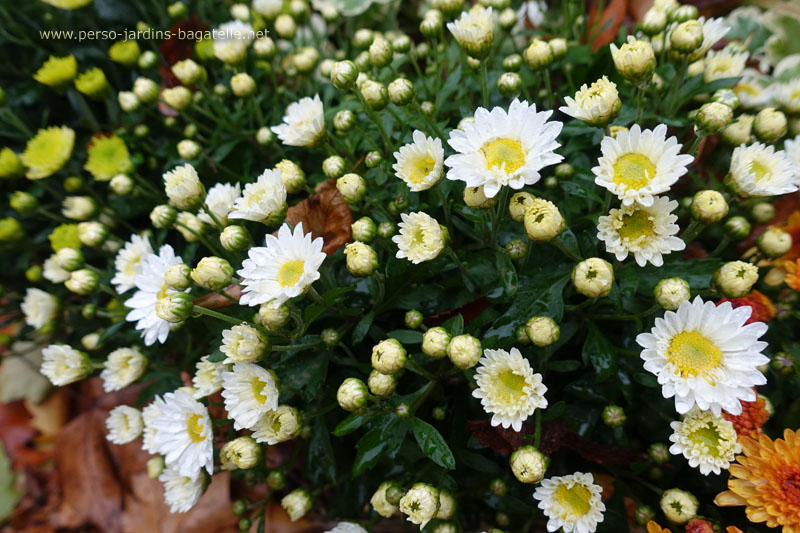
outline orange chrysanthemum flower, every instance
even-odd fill
[[[649,521],[646,526],[647,530],[647,533],[671,533],[670,529],[662,528],[660,525],[653,521]]]
[[[786,274],[784,280],[788,286],[796,291],[800,291],[800,259],[796,259],[792,261],[786,261],[782,263],[782,267]]]
[[[737,463],[731,464],[728,485],[729,490],[718,494],[714,501],[717,506],[746,506],[745,512],[750,521],[756,523],[766,522],[767,527],[783,526],[782,533],[800,533],[800,434],[787,428],[784,432],[784,439],[771,439],[762,433],[757,440],[745,436],[739,439],[745,454],[737,457]]]
[[[685,529],[686,533],[716,533],[714,526],[707,520],[700,518],[694,518],[687,523]]]
[[[749,324],[758,321],[763,322],[767,322],[775,318],[776,314],[776,310],[774,305],[768,297],[758,291],[754,290],[742,298],[727,299],[723,298],[716,304],[718,305],[724,302],[730,302],[734,308],[742,306],[750,306],[752,310],[751,316],[745,324]]]
[[[765,400],[761,397],[757,397],[755,401],[746,401],[740,400],[742,407],[742,413],[739,415],[732,415],[726,412],[722,413],[723,417],[728,420],[733,424],[738,436],[743,437],[757,438],[761,431],[761,429],[768,419],[770,415],[767,409]]]

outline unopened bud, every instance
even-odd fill
[[[482,351],[480,340],[468,334],[463,334],[452,338],[447,347],[447,356],[455,366],[464,370],[472,367],[476,365],[481,357]]]
[[[156,315],[163,320],[172,323],[178,323],[190,317],[194,307],[192,298],[187,292],[174,292],[158,299],[155,308]]]
[[[394,105],[402,106],[406,105],[412,101],[415,95],[414,87],[412,82],[405,78],[397,78],[390,83],[388,87],[388,92],[389,98]]]
[[[531,445],[526,445],[519,448],[511,454],[510,460],[510,464],[513,474],[520,482],[532,484],[540,482],[544,477],[547,467],[548,460],[538,449]]]
[[[548,68],[552,63],[554,59],[554,55],[552,49],[548,43],[539,39],[533,39],[531,43],[524,52],[523,56],[525,61],[532,70],[538,70]]]
[[[769,228],[758,237],[756,243],[761,253],[770,258],[778,257],[787,253],[792,247],[792,235],[785,231],[777,228]]]
[[[560,336],[560,327],[552,318],[544,316],[535,316],[528,320],[525,328],[529,339],[537,346],[543,347],[548,346],[558,341]]]
[[[707,223],[712,223],[723,219],[728,212],[729,208],[724,196],[719,192],[711,190],[703,190],[696,193],[692,199],[691,208],[692,216],[697,220]]]
[[[248,232],[244,227],[237,225],[229,225],[224,228],[219,237],[220,243],[225,250],[233,252],[241,251],[246,249],[250,246],[251,240]]]
[[[573,284],[578,292],[590,298],[601,298],[607,296],[610,292],[612,288],[614,279],[614,273],[611,264],[604,260],[596,257],[593,257],[580,262],[574,268],[571,276]]]
[[[787,133],[788,123],[786,116],[783,112],[779,111],[774,108],[769,107],[761,110],[756,116],[753,123],[753,132],[757,138],[763,142],[770,144],[778,141]]]
[[[367,401],[368,395],[367,387],[361,379],[351,377],[344,380],[337,391],[337,401],[342,409],[349,411],[355,411],[365,406]]]

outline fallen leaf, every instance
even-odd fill
[[[42,361],[41,352],[43,345],[30,341],[17,341],[11,347],[11,354],[4,357],[0,369],[0,402],[7,403],[24,399],[34,403],[40,403],[51,388],[49,381],[39,371]]]
[[[305,232],[311,232],[314,238],[322,237],[324,243],[322,251],[330,255],[350,241],[352,237],[351,227],[353,220],[350,208],[341,196],[335,186],[335,181],[331,179],[324,182],[317,187],[317,193],[309,197],[287,210],[286,221],[293,225],[302,224]]]
[[[597,15],[597,5],[594,5],[590,11],[588,19],[586,40],[591,42],[592,50],[595,51],[611,43],[616,39],[620,27],[626,17],[627,9],[627,0],[612,0],[603,10],[599,17]]]
[[[58,388],[53,390],[43,402],[36,404],[26,400],[24,404],[26,408],[31,415],[30,425],[41,433],[41,437],[48,438],[54,437],[59,432],[66,422],[69,416],[69,392],[63,388]]]
[[[214,292],[194,300],[194,304],[198,306],[213,309],[223,308],[234,305],[235,302],[218,293]],[[226,287],[223,292],[238,301],[240,299],[242,292],[242,287],[237,284],[233,283]]]
[[[52,452],[38,450],[33,447],[33,441],[38,432],[30,424],[31,416],[25,408],[22,401],[0,404],[0,437],[5,447],[6,452],[11,460],[15,470],[21,470],[28,466],[36,466],[48,461],[52,456]]]

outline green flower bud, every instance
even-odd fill
[[[174,224],[177,218],[177,211],[174,207],[164,204],[155,207],[150,214],[150,219],[153,226],[158,229],[162,229],[171,228]]]
[[[768,144],[777,142],[787,133],[788,127],[788,121],[784,113],[771,107],[761,109],[756,116],[753,123],[753,131],[756,137],[763,142]]]
[[[198,285],[206,289],[214,291],[222,290],[231,283],[233,272],[233,268],[227,260],[215,256],[203,257],[191,272],[191,279]]]
[[[29,193],[22,191],[14,191],[10,198],[10,206],[16,211],[21,214],[28,214],[36,210],[38,206],[38,202],[34,196]]]
[[[373,220],[368,217],[362,217],[353,223],[351,226],[352,235],[355,240],[367,243],[371,242],[375,238],[377,229]]]
[[[279,470],[273,470],[268,473],[267,478],[267,484],[269,488],[275,491],[281,491],[285,486],[285,474]]]
[[[380,36],[375,38],[369,47],[369,55],[371,63],[377,68],[381,68],[390,64],[393,57],[393,52],[392,45],[383,37]]]
[[[163,320],[172,323],[177,323],[188,319],[191,315],[194,308],[194,304],[191,295],[185,292],[175,292],[158,299],[155,308],[156,315]]]
[[[64,284],[68,290],[80,295],[87,295],[95,291],[99,284],[99,277],[97,273],[88,269],[80,269],[71,273],[70,279],[67,280]]]
[[[43,280],[43,269],[41,265],[31,265],[25,272],[25,276],[28,281],[32,283],[37,283]]]
[[[371,151],[366,155],[365,159],[365,163],[368,168],[374,168],[381,164],[383,158],[379,151]]]
[[[422,325],[424,317],[422,313],[419,310],[414,309],[407,311],[404,317],[405,326],[411,329],[418,329]]]
[[[443,18],[440,12],[436,10],[431,10],[426,13],[419,26],[420,33],[427,38],[431,39],[441,35],[443,30]]]
[[[72,272],[81,268],[84,264],[84,257],[81,251],[75,248],[66,247],[58,250],[55,255],[57,265],[68,272]]]
[[[404,34],[402,34],[392,39],[392,46],[395,52],[402,53],[407,53],[411,48],[412,42],[409,36]]]
[[[367,192],[365,180],[357,174],[349,173],[337,179],[336,186],[339,192],[347,203],[352,204],[357,204],[363,199]]]
[[[658,464],[666,464],[670,458],[670,454],[666,445],[662,443],[652,443],[648,449],[648,453],[652,460]]]
[[[522,65],[522,56],[518,54],[513,54],[504,58],[502,65],[504,70],[508,72],[518,72]]]
[[[346,162],[341,156],[333,155],[325,159],[322,164],[322,168],[323,172],[327,178],[331,179],[331,178],[335,179],[341,177],[345,172],[347,167]]]
[[[552,49],[548,43],[539,39],[534,39],[524,52],[523,56],[525,61],[532,70],[540,70],[549,67],[552,63],[554,59],[554,55]]]
[[[369,29],[365,28],[359,28],[353,36],[352,42],[353,46],[359,49],[367,49],[372,43],[374,39],[375,35],[373,31]]]
[[[655,518],[655,513],[651,507],[646,505],[640,505],[635,508],[634,513],[634,518],[637,524],[641,526],[645,526],[649,522]]]
[[[720,89],[714,92],[711,98],[711,102],[717,102],[726,105],[734,110],[740,105],[740,100],[736,93],[732,90],[728,88]]]
[[[775,206],[768,202],[758,202],[751,207],[751,215],[756,223],[765,224],[769,223],[775,217],[776,211]]]
[[[490,490],[495,496],[502,497],[506,495],[508,491],[508,486],[505,481],[499,478],[496,478],[491,481],[490,486]]]
[[[616,405],[606,405],[602,412],[602,418],[605,425],[612,428],[617,428],[623,426],[626,420],[626,416],[623,408]]]
[[[427,116],[432,116],[435,110],[435,107],[433,103],[429,101],[425,101],[420,104],[421,111]]]
[[[529,319],[526,325],[526,332],[530,340],[537,346],[543,347],[548,346],[558,341],[560,337],[560,327],[552,318],[544,316],[536,316]]]
[[[498,16],[498,23],[501,29],[508,31],[512,29],[517,23],[517,16],[515,11],[510,8],[506,8],[501,11]]]
[[[13,242],[21,240],[25,237],[25,233],[21,225],[17,219],[7,217],[0,220],[0,242]]]
[[[249,234],[245,228],[239,225],[229,225],[223,229],[220,235],[220,243],[225,250],[232,252],[242,251],[246,249],[250,246],[251,240]]]
[[[378,397],[384,398],[389,396],[396,390],[397,380],[394,375],[388,375],[380,373],[376,370],[372,370],[368,379],[368,386],[371,393]]]
[[[337,330],[333,328],[325,328],[320,334],[321,339],[324,344],[329,347],[333,347],[339,344],[340,336]]]
[[[446,409],[440,406],[438,406],[433,409],[431,414],[433,419],[439,421],[443,421],[446,417]]]
[[[388,87],[388,92],[389,98],[394,105],[402,106],[406,105],[414,99],[415,91],[412,82],[404,78],[397,78],[390,83]]]
[[[528,244],[524,241],[520,239],[515,239],[506,244],[505,249],[506,253],[510,258],[514,260],[518,260],[524,258],[528,250]]]
[[[681,303],[688,301],[691,295],[689,283],[683,279],[678,277],[674,277],[660,280],[654,289],[654,297],[656,301],[663,309],[674,311],[678,309]]]
[[[188,265],[181,263],[168,267],[164,277],[165,283],[168,288],[178,291],[182,291],[192,286],[192,280],[191,276],[192,270]]]
[[[682,22],[697,19],[699,15],[698,9],[693,5],[689,4],[685,4],[677,7],[669,12],[669,20],[672,22]]]
[[[281,13],[275,20],[274,25],[276,34],[281,38],[287,40],[291,40],[294,38],[296,31],[296,23],[290,14]]]
[[[531,344],[531,340],[527,333],[526,326],[521,326],[516,329],[515,334],[515,338],[518,343],[526,345]]]
[[[693,19],[680,23],[670,34],[670,40],[671,48],[677,52],[683,54],[689,54],[698,48],[701,44],[703,40],[703,33],[702,24],[698,21]]]
[[[358,70],[353,62],[348,60],[340,61],[333,65],[330,76],[331,81],[336,88],[344,91],[350,89],[354,84],[358,74]]]
[[[651,7],[645,14],[641,22],[642,29],[645,34],[651,37],[663,31],[666,26],[667,20],[667,14],[663,11],[655,7]]]
[[[522,78],[517,72],[505,72],[498,78],[497,85],[499,91],[505,96],[510,98],[518,95],[522,86]]]
[[[378,234],[381,238],[387,239],[394,235],[396,231],[396,225],[391,222],[381,222],[378,226],[377,230]]]
[[[349,411],[357,411],[366,405],[368,394],[367,385],[360,379],[351,377],[344,380],[337,391],[337,401],[342,409]]]
[[[342,110],[337,112],[333,121],[335,128],[339,134],[346,134],[353,128],[356,122],[356,114],[349,110]]]
[[[168,6],[167,11],[169,16],[173,19],[180,19],[186,17],[188,13],[188,9],[183,3],[179,2],[174,2]]]
[[[751,228],[751,224],[745,217],[739,216],[728,218],[724,226],[725,231],[728,235],[730,237],[734,239],[739,240],[746,238],[750,234]]]
[[[380,110],[386,107],[389,97],[387,88],[381,83],[371,80],[366,80],[361,86],[360,91],[364,99],[371,109],[376,110]]]
[[[710,102],[702,105],[694,119],[696,130],[699,134],[705,136],[720,133],[724,128],[730,124],[733,116],[733,112],[732,108],[724,104],[717,102]]]
[[[369,53],[365,51],[363,51],[358,54],[354,60],[354,63],[359,72],[365,73],[369,71],[372,65],[370,60]]]

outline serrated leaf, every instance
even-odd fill
[[[411,427],[416,440],[422,451],[432,460],[438,465],[450,470],[455,469],[455,459],[448,445],[438,430],[426,422],[418,418],[413,417],[410,422]]]

